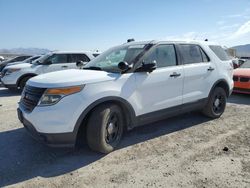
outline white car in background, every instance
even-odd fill
[[[13,65],[15,65],[23,63],[32,63],[32,61],[34,61],[42,56],[43,55],[36,55],[34,56],[33,56],[29,58],[22,61],[18,61],[7,64],[6,67]]]
[[[0,62],[4,61],[4,57],[2,56],[0,56]]]
[[[81,62],[82,64],[86,63],[95,58],[99,53],[85,52],[62,52],[56,51],[58,52],[51,52],[42,56],[31,63],[23,63],[15,65],[8,66],[4,68],[1,74],[1,81],[4,87],[11,89],[21,89],[21,91],[24,87],[26,82],[32,77],[45,73],[68,69],[76,69],[77,67],[77,63]]]

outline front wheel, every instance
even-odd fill
[[[28,76],[23,78],[22,79],[20,82],[19,87],[21,91],[24,89],[26,83],[31,77],[32,76]]]
[[[122,136],[124,126],[124,122],[122,114],[122,111],[120,107],[114,104],[104,104],[106,105],[101,105],[94,109],[89,118],[89,120],[87,126],[87,142],[89,146],[92,150],[101,152],[102,153],[108,153],[112,151],[116,148],[120,141]]]
[[[226,105],[227,98],[226,93],[224,89],[220,87],[216,87],[210,96],[208,100],[208,102],[203,111],[203,114],[209,117],[214,118],[219,118],[223,113],[225,109]]]

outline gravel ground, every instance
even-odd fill
[[[20,97],[20,93],[12,93],[6,89],[0,88],[0,187],[6,186],[15,187],[116,187],[235,187],[250,187],[250,96],[244,95],[235,95],[231,96],[225,112],[221,118],[215,120],[211,120],[198,113],[190,113],[166,120],[134,129],[134,130],[125,134],[119,149],[107,155],[100,154],[90,151],[87,147],[80,150],[49,148],[34,141],[26,132],[17,118],[16,113],[17,103]]]

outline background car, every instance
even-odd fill
[[[2,56],[0,56],[0,62],[4,61],[4,57]]]
[[[23,63],[9,66],[5,67],[1,73],[1,81],[3,85],[7,88],[12,89],[16,89],[20,88],[22,90],[25,85],[25,84],[30,78],[40,74],[52,72],[61,70],[70,69],[74,69],[78,68],[77,65],[80,61],[82,63],[80,64],[85,64],[90,61],[90,60],[95,58],[94,53],[95,55],[98,53],[86,52],[70,52],[58,51],[56,52],[51,52],[44,55],[34,61],[33,60],[31,64],[29,63]]]
[[[1,62],[0,65],[0,72],[4,69],[6,65],[10,63],[22,61],[26,59],[32,57],[29,55],[21,55],[23,56],[18,56],[14,58],[10,59],[6,61]]]
[[[234,82],[234,87],[233,92],[238,93],[250,94],[250,60],[246,60],[240,67],[234,70],[234,74],[233,78]]]
[[[24,63],[33,63],[31,62],[41,57],[41,55],[36,55],[34,56],[33,56],[24,60],[25,61],[19,61],[7,64],[6,68],[8,66]]]

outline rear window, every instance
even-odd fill
[[[184,44],[180,45],[180,51],[183,59],[183,63],[186,64],[200,63],[203,62],[203,59],[201,51],[199,46],[191,44]]]
[[[210,48],[216,55],[220,60],[225,61],[230,60],[230,59],[228,55],[225,51],[221,46],[211,45],[209,46]]]

